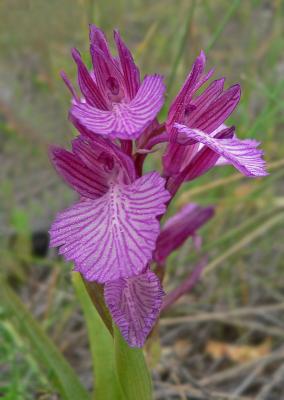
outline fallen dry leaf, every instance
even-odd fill
[[[188,340],[184,339],[178,339],[174,344],[174,350],[177,356],[182,359],[186,357],[190,351],[192,347],[191,343]]]
[[[212,358],[216,359],[226,357],[233,361],[237,363],[241,363],[253,360],[263,356],[267,354],[271,351],[271,339],[269,338],[259,345],[255,346],[251,345],[235,345],[222,342],[214,341],[209,341],[206,346],[206,351]]]

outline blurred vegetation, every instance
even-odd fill
[[[70,48],[76,45],[87,59],[88,54],[88,23],[96,23],[111,37],[113,28],[118,27],[133,53],[143,74],[157,72],[164,74],[169,87],[166,103],[168,105],[182,83],[194,59],[202,48],[207,52],[208,67],[216,66],[216,77],[227,76],[226,84],[241,83],[243,93],[240,105],[230,121],[236,125],[238,135],[244,138],[251,137],[262,141],[271,174],[265,179],[250,180],[242,178],[231,167],[217,168],[195,182],[185,185],[171,208],[171,214],[185,203],[195,201],[205,205],[216,204],[216,218],[202,229],[203,245],[202,253],[208,253],[210,267],[201,284],[170,312],[171,316],[242,307],[253,307],[284,301],[284,250],[283,245],[284,171],[283,98],[284,80],[284,0],[225,1],[193,0],[119,0],[114,2],[105,0],[2,0],[0,4],[0,44],[1,52],[0,75],[0,253],[1,260],[0,287],[0,397],[6,400],[57,399],[56,391],[51,383],[49,366],[32,351],[33,346],[14,322],[13,311],[9,308],[4,287],[12,287],[70,361],[86,386],[91,386],[91,370],[82,319],[70,281],[70,267],[57,258],[54,252],[47,252],[47,230],[56,212],[71,203],[74,195],[60,180],[50,166],[47,151],[48,143],[69,145],[73,131],[67,120],[69,96],[59,77],[59,71],[64,70],[75,80],[76,68],[70,57]],[[239,324],[232,338],[238,343],[248,343],[273,336],[273,351],[279,347],[284,335],[284,320],[267,314],[263,329]],[[172,255],[168,268],[169,274],[166,284],[168,291],[189,271],[200,256],[190,242],[178,253]],[[210,337],[225,340],[232,339],[225,324],[215,323],[204,327],[192,359],[192,364]],[[203,359],[200,367],[190,364],[186,366],[197,379],[206,376],[208,365]],[[149,157],[148,169],[160,167],[160,152]],[[171,331],[162,327],[162,344],[167,347]],[[283,331],[283,335],[272,334],[266,326],[275,324]],[[187,333],[194,343],[195,328],[188,328]],[[248,393],[256,393],[260,386],[248,387]],[[220,366],[211,362],[210,366],[212,373]],[[277,392],[271,399],[284,398]],[[161,113],[161,118],[166,117],[166,106]]]

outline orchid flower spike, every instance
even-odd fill
[[[65,259],[74,262],[74,271],[79,271],[86,281],[94,281],[103,286],[105,301],[112,317],[129,345],[135,347],[143,346],[164,305],[172,302],[163,300],[164,291],[155,266],[164,269],[168,256],[184,244],[189,236],[196,240],[196,233],[214,214],[213,206],[201,207],[196,204],[188,204],[168,220],[161,229],[160,222],[170,202],[183,182],[195,179],[216,165],[231,164],[246,176],[254,177],[267,175],[258,141],[248,139],[242,140],[237,138],[234,127],[227,127],[224,123],[236,107],[240,98],[240,88],[238,84],[224,90],[224,79],[214,80],[202,93],[196,94],[212,76],[213,70],[205,74],[205,54],[201,52],[179,93],[171,104],[166,121],[159,123],[157,115],[163,105],[165,88],[160,75],[147,76],[141,84],[139,71],[118,32],[113,32],[119,58],[111,56],[106,38],[101,30],[91,24],[90,29],[90,47],[93,69],[89,71],[83,62],[78,51],[73,49],[72,54],[78,68],[78,83],[82,94],[81,98],[63,72],[62,76],[72,95],[72,103],[69,116],[79,135],[72,141],[72,151],[53,146],[50,150],[50,158],[57,172],[78,195],[79,201],[57,215],[50,229],[50,246],[57,247]],[[156,144],[167,142],[163,160],[163,174],[154,171],[143,174],[143,164]],[[198,268],[182,287],[166,298],[175,299],[199,279],[202,269]]]

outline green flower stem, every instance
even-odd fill
[[[134,348],[129,347],[123,338],[118,328],[114,325],[113,329],[114,331],[115,355],[116,372],[124,394],[123,400],[153,400],[152,389],[152,383],[150,373],[147,366],[142,349]]]
[[[115,372],[114,351],[114,343],[111,335],[100,315],[93,303],[94,297],[90,298],[87,287],[79,273],[75,272],[72,275],[72,281],[77,294],[78,299],[82,307],[87,327],[92,358],[94,373],[94,400],[124,400],[120,386]],[[102,308],[102,303],[100,305]]]

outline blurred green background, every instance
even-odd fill
[[[21,317],[22,311],[13,306],[13,299],[4,290],[12,288],[69,360],[87,386],[91,386],[90,359],[83,318],[70,282],[70,266],[58,259],[55,251],[47,251],[47,231],[56,212],[70,204],[75,196],[59,179],[50,165],[47,154],[47,144],[69,145],[73,132],[67,118],[70,97],[58,74],[63,69],[75,80],[76,68],[70,56],[71,47],[76,46],[88,60],[88,23],[96,23],[111,40],[113,28],[118,28],[132,51],[142,74],[158,72],[164,75],[168,88],[166,106],[177,92],[200,49],[206,50],[208,67],[216,67],[215,77],[227,77],[226,86],[239,81],[242,87],[242,100],[230,122],[235,123],[239,137],[261,140],[271,176],[255,180],[243,179],[232,167],[216,168],[200,179],[184,186],[171,208],[171,214],[185,203],[216,204],[216,218],[202,229],[203,251],[209,258],[208,272],[193,291],[168,312],[164,317],[193,316],[193,320],[178,324],[165,318],[161,328],[161,348],[154,354],[154,376],[157,399],[232,398],[284,399],[283,383],[284,291],[284,228],[284,117],[283,113],[284,63],[284,0],[219,1],[199,0],[97,0],[1,0],[0,9],[0,241],[0,399],[59,399],[50,377],[50,369],[34,352]],[[184,274],[188,273],[200,256],[189,241],[180,251],[171,257],[168,267],[167,290],[175,287]],[[223,353],[218,357],[209,348],[213,341],[232,345],[237,349],[257,349],[269,340],[269,349],[258,357],[237,360]],[[160,168],[160,153],[149,157],[147,168]],[[232,316],[231,310],[242,309],[245,317]],[[196,389],[195,398],[188,395],[190,388]],[[268,366],[263,358],[270,356],[272,360]],[[230,380],[221,376],[231,370]],[[166,107],[161,111],[161,118],[166,116]],[[197,315],[205,315],[203,322],[197,319]],[[264,308],[271,304],[277,308],[271,310]]]

